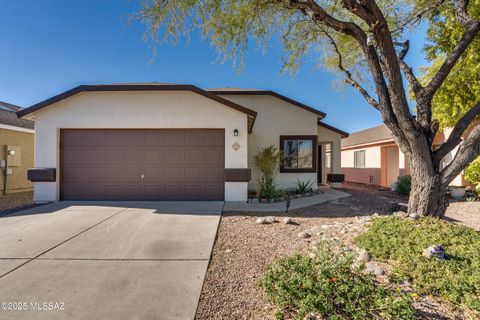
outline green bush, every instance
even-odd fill
[[[259,153],[255,156],[254,161],[255,167],[260,171],[261,175],[259,179],[259,185],[260,187],[259,194],[261,198],[266,198],[270,199],[275,197],[278,193],[276,189],[276,186],[274,181],[275,175],[283,158],[282,153],[273,145],[262,148]]]
[[[476,190],[480,190],[480,156],[479,156],[465,169],[464,174],[465,179],[471,183],[476,186]]]
[[[468,227],[453,225],[435,218],[427,217],[415,221],[396,217],[374,219],[365,233],[361,234],[356,240],[359,245],[367,250],[377,259],[389,260],[394,267],[390,278],[394,281],[402,281],[406,280],[412,283],[414,290],[418,293],[439,296],[456,305],[464,305],[480,313],[480,233]],[[421,252],[433,244],[444,244],[448,259],[441,260],[424,257]]]
[[[363,273],[363,266],[359,267],[352,266],[353,256],[333,249],[323,243],[314,258],[297,255],[280,259],[269,266],[260,283],[269,297],[280,308],[276,313],[277,320],[287,316],[302,319],[311,312],[321,315],[323,319],[336,320],[359,319],[414,319],[415,310],[413,309],[411,299],[400,292],[391,290],[377,284],[373,275]]]
[[[399,177],[395,185],[396,187],[395,191],[400,194],[403,195],[409,195],[411,190],[411,181],[412,179],[410,175],[404,175]]]

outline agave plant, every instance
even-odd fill
[[[297,177],[296,188],[296,192],[299,194],[304,194],[310,191],[311,191],[313,183],[311,180],[305,181],[300,181]]]

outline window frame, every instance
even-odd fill
[[[280,138],[280,148],[279,148],[284,156],[284,142],[287,140],[308,140],[312,141],[312,168],[284,168],[284,162],[282,159],[280,166],[280,173],[317,173],[317,151],[318,145],[317,141],[319,136],[313,135],[281,135]]]
[[[354,150],[354,154],[353,158],[354,162],[354,166],[352,166],[356,169],[365,169],[366,167],[366,150],[356,150],[355,152]],[[357,155],[358,153],[363,154],[363,167],[357,166]]]

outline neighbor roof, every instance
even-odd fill
[[[379,141],[389,140],[393,140],[393,136],[388,128],[384,125],[380,125],[375,127],[360,131],[352,133],[349,137],[342,140],[342,148],[349,147],[371,143]]]
[[[22,119],[18,118],[14,110],[6,110],[2,108],[0,108],[0,125],[6,125],[21,128],[34,130],[34,122],[30,120]]]
[[[0,102],[0,109],[3,110],[12,111],[16,111],[14,112],[21,110],[21,107],[16,105],[1,101]]]
[[[204,90],[193,85],[177,84],[145,83],[140,84],[112,84],[90,85],[81,85],[50,98],[17,112],[18,117],[22,117],[46,107],[52,104],[65,99],[82,92],[115,91],[190,91],[211,99],[248,115],[248,125],[249,133],[252,129],[257,114],[258,113],[252,110]]]
[[[330,125],[323,122],[319,120],[318,121],[318,125],[333,131],[338,133],[343,137],[341,138],[345,138],[349,137],[349,133],[348,133]]]
[[[251,89],[241,88],[214,88],[212,89],[207,89],[207,91],[218,95],[269,95],[285,101],[297,106],[308,111],[312,112],[316,114],[322,118],[326,118],[326,113],[325,113],[314,108],[297,101],[289,98],[278,93],[270,90]]]

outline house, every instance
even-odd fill
[[[399,176],[406,175],[410,172],[407,159],[397,146],[389,129],[384,125],[383,125],[352,133],[349,137],[342,140],[341,159],[342,172],[345,176],[346,181],[389,187],[396,182]],[[445,142],[451,132],[451,128],[447,128],[440,131],[436,136],[433,143],[433,149]],[[459,174],[450,185],[465,186],[469,185],[467,181],[463,178],[463,174]],[[443,159],[442,167],[449,163],[457,151],[457,147]]]
[[[17,118],[16,114],[21,108],[15,105],[0,101],[0,193],[3,194],[30,191],[33,189],[33,185],[27,178],[27,170],[33,166],[34,162],[34,125],[33,121]]]
[[[120,199],[161,200],[210,200],[245,201],[249,190],[256,189],[259,174],[254,167],[254,157],[262,147],[273,144],[287,153],[287,159],[278,173],[276,182],[279,188],[293,188],[297,179],[325,182],[324,151],[327,145],[331,145],[332,155],[331,173],[340,173],[341,139],[346,133],[323,123],[326,114],[316,109],[272,91],[240,89],[220,89],[204,90],[192,85],[148,83],[140,84],[84,85],[72,89],[18,112],[18,117],[36,121],[36,168],[28,173],[35,184],[35,201]]]

